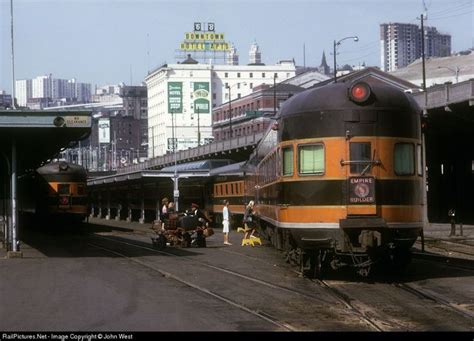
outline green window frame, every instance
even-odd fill
[[[70,185],[68,184],[58,184],[58,194],[61,195],[70,195]]]
[[[316,174],[320,175],[324,173],[325,169],[325,153],[323,144],[312,144],[310,145],[302,145],[298,146],[299,164],[299,173],[303,175],[310,174]]]
[[[403,176],[415,175],[415,154],[414,145],[411,143],[396,143],[394,147],[394,171],[396,175]]]
[[[283,147],[282,150],[282,161],[283,159],[282,166],[282,175],[285,176],[292,176],[294,172],[293,165],[293,154],[294,156],[293,150],[293,146],[288,146],[290,147]]]

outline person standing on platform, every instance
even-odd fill
[[[223,215],[223,223],[224,243],[226,245],[233,245],[229,242],[230,222],[230,212],[228,208],[229,202],[228,200],[224,200]]]

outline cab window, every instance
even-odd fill
[[[350,142],[350,161],[353,162],[350,166],[350,172],[354,174],[360,174],[364,172],[363,174],[370,173],[370,169],[365,169],[371,166],[371,142]]]

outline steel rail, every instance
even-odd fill
[[[130,261],[141,265],[147,268],[155,271],[159,273],[166,278],[174,280],[187,286],[197,290],[205,294],[213,297],[217,299],[260,318],[261,319],[273,324],[281,328],[285,331],[297,331],[293,327],[285,323],[280,322],[267,313],[261,311],[257,311],[246,307],[236,302],[211,291],[198,285],[192,283],[168,272],[146,263],[128,256],[124,254],[104,247],[99,245],[88,243],[89,246],[108,252],[126,259]],[[128,245],[136,246],[138,245],[129,244]]]

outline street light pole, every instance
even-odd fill
[[[453,69],[449,67],[439,66],[438,69],[440,69],[444,68],[449,70],[455,73],[455,78],[457,84],[458,82],[458,78],[460,70],[461,69],[457,66],[456,65],[456,69]]]
[[[197,116],[198,132],[198,148],[200,145],[201,136],[200,127],[200,121],[199,108],[197,108]]]
[[[229,97],[229,118],[230,134],[230,138],[232,138],[232,115],[231,98],[231,87],[232,86],[228,85],[227,86]]]
[[[277,75],[275,72],[273,79],[273,94],[274,100],[273,98],[274,102],[274,118],[276,115],[276,79]]]
[[[425,62],[425,43],[424,22],[424,16],[425,15],[421,14],[421,38],[422,66],[422,74],[423,82],[422,87],[425,92],[425,97],[426,95],[426,81]]]
[[[333,50],[334,68],[334,83],[337,83],[337,73],[336,54],[336,47],[340,45],[342,42],[343,41],[347,39],[351,39],[351,38],[356,42],[358,42],[359,39],[358,36],[351,36],[343,38],[336,42],[336,40],[334,40],[333,46]]]
[[[177,154],[176,156],[177,139],[175,142],[175,131],[174,133],[175,127],[175,115],[174,110],[171,111],[172,117],[172,138],[173,144],[174,164],[174,189],[173,193],[175,205],[175,209],[177,213],[179,209],[179,206],[178,201],[179,199],[178,183],[177,166]]]
[[[236,84],[240,89],[240,85],[246,86],[247,84],[247,82],[242,82],[244,83],[237,83],[231,86],[228,83],[226,86],[227,90],[228,88],[229,102],[229,118],[230,134],[230,138],[234,137],[233,136],[232,123],[232,110],[231,101],[232,103],[231,94],[231,87],[235,86]],[[240,94],[238,94],[238,98],[240,98]]]

